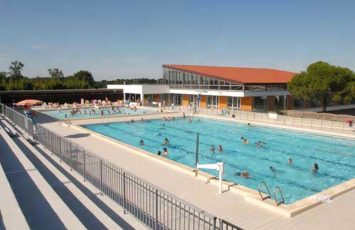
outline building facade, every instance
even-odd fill
[[[140,99],[146,105],[153,104],[159,102],[166,105],[170,105],[195,106],[200,108],[219,109],[227,109],[249,111],[274,111],[286,109],[292,109],[293,103],[292,97],[287,90],[287,83],[291,80],[295,73],[280,70],[260,68],[230,67],[200,66],[186,65],[163,65],[163,78],[159,85],[107,85],[111,89],[123,89],[124,99],[133,101]]]

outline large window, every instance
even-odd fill
[[[174,69],[164,68],[163,74],[164,80],[162,81],[164,84],[168,84],[172,86],[177,88],[198,89],[224,90],[242,90],[243,88],[242,84],[234,85],[233,83],[226,81],[216,79],[216,78],[199,75]]]
[[[239,97],[228,97],[228,108],[229,108],[233,110],[240,110],[241,100],[241,98]]]
[[[172,94],[171,96],[172,104],[177,105],[181,105],[182,103],[182,95],[178,94]]]
[[[266,111],[266,104],[267,106],[266,100],[266,96],[261,96],[263,97],[254,97],[253,104],[253,110],[257,112],[262,112]]]
[[[217,96],[207,96],[207,108],[213,109],[217,109],[218,107],[219,99],[218,101],[219,97]]]

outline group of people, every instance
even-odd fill
[[[251,178],[251,174],[246,170],[243,171],[234,173],[234,176],[239,176],[245,178]],[[311,169],[313,174],[317,174],[319,170],[319,166],[318,163],[314,163],[312,169]],[[275,173],[277,172],[276,168],[275,168],[272,166],[269,167],[269,168],[271,172]],[[293,161],[292,158],[289,158],[288,160],[288,164],[291,165],[293,165]]]
[[[123,104],[121,100],[116,100],[118,101],[113,103],[107,98],[104,99],[106,100],[92,100],[91,102],[88,100],[81,99],[82,101],[81,103],[73,102],[72,104],[64,103],[62,106],[58,103],[43,103],[42,106],[44,108],[57,108],[58,112],[62,112],[62,109],[71,109],[65,114],[65,118],[69,118],[69,115],[73,116],[77,114],[94,115],[98,113],[102,116],[106,115],[106,114],[110,115],[111,114],[117,114],[121,113],[120,107],[124,107],[124,106],[133,111],[137,111],[138,109],[136,105]]]
[[[210,149],[211,153],[215,153],[215,146],[213,145],[211,145]],[[219,153],[223,152],[223,148],[222,145],[218,145],[218,152],[221,152]]]
[[[113,104],[107,97],[103,100],[94,100],[88,101],[90,100],[81,99],[81,103],[73,102],[71,105],[66,102],[63,104],[62,105],[58,102],[53,103],[51,102],[46,103],[45,101],[42,105],[43,110],[44,109],[51,108],[55,108],[62,109],[62,108],[66,109],[71,107],[72,108],[78,108],[91,107],[100,108],[98,107],[112,106]],[[116,105],[120,106],[121,105],[122,105],[121,101],[117,100]]]
[[[73,106],[70,111],[70,115],[73,116],[77,114],[94,115],[96,115],[97,112],[95,108],[82,108],[82,109],[78,107],[74,108]],[[100,115],[103,116],[104,116],[106,112],[108,115],[113,114],[117,114],[121,113],[121,111],[119,107],[110,106],[112,107],[110,108],[105,109],[101,107],[97,108]],[[61,112],[61,108],[59,108],[58,111]],[[65,114],[66,119],[68,115],[69,114]]]
[[[255,141],[255,146],[258,148],[263,148],[265,147],[267,143],[262,141],[257,141],[256,143]],[[246,137],[242,136],[240,138],[243,144],[249,144],[249,141]]]
[[[60,108],[61,106],[58,102],[54,103],[50,102],[48,102],[48,105],[45,101],[42,105],[43,110],[44,109],[51,108]]]
[[[168,146],[170,143],[168,139],[169,138],[165,138],[163,141],[162,145],[164,146]],[[168,156],[168,151],[166,147],[163,148],[163,156],[166,156],[164,157]],[[139,142],[139,143],[142,147],[144,145],[144,141],[142,138]],[[159,150],[157,154],[160,156],[162,153],[160,150]],[[161,135],[159,132],[159,136]]]

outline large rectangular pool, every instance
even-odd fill
[[[143,122],[121,122],[102,124],[84,125],[88,129],[148,151],[152,154],[156,154],[165,147],[169,150],[168,158],[188,166],[195,167],[196,134],[200,133],[200,153],[199,164],[225,162],[225,170],[224,179],[243,185],[256,190],[260,182],[265,182],[271,190],[280,185],[285,197],[285,203],[289,204],[355,177],[355,144],[354,140],[292,131],[230,122],[201,118],[194,118],[191,123],[188,119],[179,118],[172,121],[156,120],[147,120]],[[237,175],[243,171],[248,171],[252,177],[246,179]],[[312,168],[315,162],[319,165],[319,173],[313,173]],[[163,142],[166,137],[170,142],[168,146],[164,146]],[[223,145],[223,152],[218,152],[218,145]],[[241,137],[248,139],[248,144],[242,142]],[[218,175],[215,171],[204,170],[214,175]],[[210,151],[211,145],[215,146],[215,153]],[[292,159],[293,163],[289,165],[288,158]],[[140,140],[144,140],[144,145],[140,145]]]

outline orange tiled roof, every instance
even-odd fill
[[[258,68],[236,67],[226,67],[206,66],[188,65],[184,65],[164,64],[163,67],[179,70],[192,73],[215,78],[228,81],[235,83],[252,84],[261,83],[265,84],[272,83],[285,83],[289,82],[296,73],[280,70],[264,68]]]

